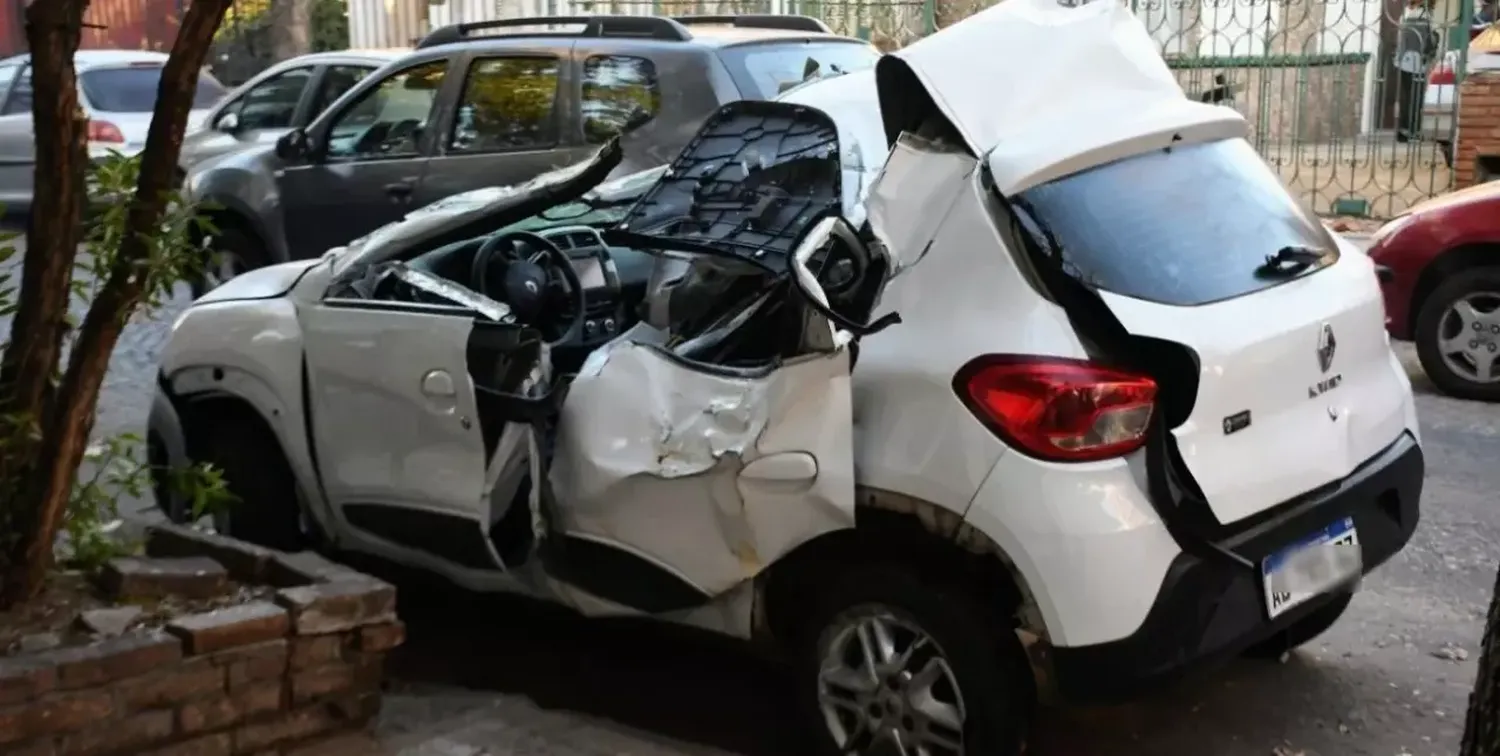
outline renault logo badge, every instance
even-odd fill
[[[1322,327],[1317,347],[1317,357],[1321,371],[1326,373],[1331,369],[1336,351],[1337,342],[1330,324],[1325,323]]]

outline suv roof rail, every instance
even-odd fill
[[[614,15],[595,15],[591,16],[550,16],[526,17],[462,23],[441,27],[424,36],[414,47],[419,49],[465,41],[476,32],[510,28],[560,24],[584,26],[583,31],[574,33],[550,32],[558,35],[593,37],[633,37],[675,41],[688,41],[693,37],[684,25],[670,18],[650,16]]]
[[[832,29],[819,19],[803,15],[755,14],[741,14],[739,15],[690,15],[673,17],[674,20],[686,26],[697,24],[725,24],[743,28],[771,29],[820,33],[832,33]]]

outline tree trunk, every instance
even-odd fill
[[[279,62],[311,52],[311,33],[310,0],[272,0],[270,12],[270,31],[272,54],[275,61]]]
[[[22,277],[9,343],[0,359],[0,438],[10,444],[0,455],[0,586],[0,608],[30,597],[40,588],[48,565],[55,531],[44,525],[57,519],[57,513],[47,511],[40,473],[47,459],[45,429],[52,422],[55,397],[54,380],[67,327],[71,273],[82,236],[82,213],[85,201],[86,121],[78,104],[73,56],[78,47],[87,0],[36,0],[25,10],[26,34],[31,55],[36,163],[33,176],[33,203],[27,228]]]
[[[1500,574],[1497,575],[1495,592],[1492,596],[1483,637],[1476,682],[1469,700],[1460,756],[1500,756]]]
[[[127,231],[107,277],[90,306],[70,352],[67,368],[53,396],[47,396],[59,360],[63,316],[68,304],[67,275],[80,241],[86,158],[83,122],[78,110],[71,56],[77,45],[85,0],[36,0],[28,11],[33,57],[38,143],[36,197],[31,231],[39,245],[27,248],[21,303],[37,298],[30,324],[58,323],[40,346],[51,350],[49,359],[33,357],[30,346],[18,350],[16,342],[5,352],[6,365],[15,360],[16,385],[40,384],[38,404],[46,404],[26,468],[11,468],[14,461],[8,452],[0,466],[0,488],[12,486],[22,493],[9,504],[21,517],[1,571],[0,608],[36,595],[52,562],[52,546],[93,425],[99,389],[120,332],[143,295],[151,239],[156,233],[174,183],[182,140],[201,70],[214,35],[231,0],[193,0],[184,14],[169,59],[164,66],[127,222]],[[66,52],[47,50],[45,62],[36,41],[48,42],[55,29],[71,29]],[[62,119],[72,142],[53,143],[60,114],[69,114],[72,120]],[[29,342],[42,338],[25,330],[19,313],[13,329]],[[51,278],[32,277],[32,267],[50,272],[52,264],[63,268]],[[50,16],[39,8],[61,9],[73,14]]]

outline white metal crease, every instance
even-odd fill
[[[854,526],[849,382],[846,350],[803,357],[761,377],[742,377],[689,366],[666,355],[656,346],[620,339],[594,355],[574,381],[561,416],[558,443],[549,476],[562,530],[613,543],[652,560],[713,595],[727,591],[799,544],[822,533]],[[781,475],[742,476],[743,469],[769,459]]]

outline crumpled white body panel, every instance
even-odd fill
[[[759,377],[744,377],[680,361],[627,335],[594,354],[573,383],[562,412],[549,479],[556,504],[556,528],[566,534],[605,542],[645,557],[710,595],[719,595],[750,578],[795,547],[819,535],[855,525],[849,356],[847,349],[800,358]]]
[[[1245,119],[1233,109],[1188,100],[1146,28],[1127,4],[1097,1],[1071,7],[1054,0],[1006,0],[890,54],[906,64],[976,155],[987,155],[997,189],[1006,195],[1065,175],[1174,143],[1174,134],[1189,143],[1245,135]],[[881,92],[882,101],[900,93]]]

